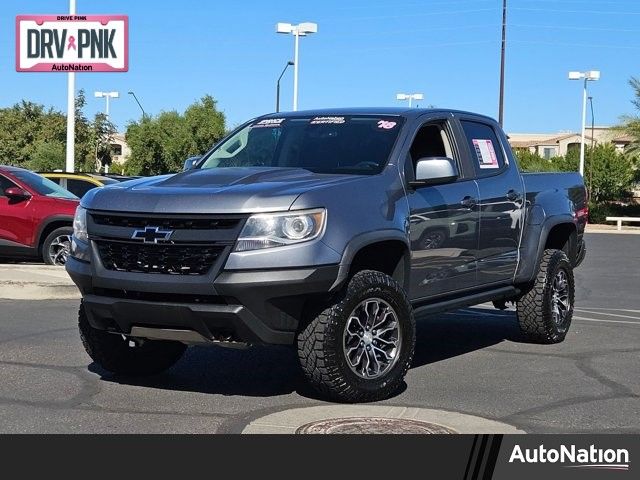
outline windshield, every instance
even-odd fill
[[[42,176],[32,172],[23,170],[21,171],[16,171],[12,172],[14,176],[27,185],[33,190],[39,194],[49,197],[68,199],[77,199],[78,197],[73,194],[52,181]]]
[[[243,127],[207,155],[200,167],[204,169],[230,167],[268,167],[303,168],[317,173],[334,174],[377,174],[384,168],[400,130],[403,121],[402,117],[346,116],[318,116],[306,118],[271,118],[258,120]]]

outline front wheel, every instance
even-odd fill
[[[411,306],[402,287],[390,277],[378,271],[361,271],[354,276],[341,296],[309,322],[298,336],[298,355],[303,370],[308,380],[320,393],[329,398],[346,402],[364,402],[385,399],[398,390],[412,361],[415,345],[415,323]]]
[[[180,342],[134,339],[125,336],[96,329],[89,324],[82,303],[79,312],[79,329],[82,342],[86,351],[91,358],[104,369],[116,374],[132,376],[143,376],[157,374],[171,367],[181,358],[187,346]]]
[[[42,245],[42,257],[44,262],[49,265],[64,266],[71,251],[71,237],[73,233],[72,227],[60,227],[51,232],[45,239]]]
[[[562,342],[568,332],[572,319],[574,304],[575,288],[573,270],[570,260],[564,252],[560,250],[549,249],[544,251],[535,281],[530,290],[517,301],[517,315],[522,332],[533,342],[548,344]]]

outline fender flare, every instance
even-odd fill
[[[514,283],[527,283],[533,279],[544,252],[544,248],[551,230],[555,227],[562,224],[570,224],[575,227],[575,220],[573,216],[569,214],[560,214],[545,218],[541,224],[527,224],[525,231],[523,233],[525,241],[521,244],[520,253],[520,260],[516,274],[514,279]]]
[[[396,229],[384,229],[381,230],[363,233],[351,239],[345,247],[339,267],[338,275],[330,290],[334,291],[342,285],[348,277],[349,272],[353,259],[360,250],[366,246],[385,241],[400,241],[410,253],[411,250],[407,236],[404,231]],[[410,264],[410,258],[407,258],[404,270],[404,280],[405,286],[409,286]]]

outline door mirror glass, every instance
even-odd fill
[[[185,160],[183,167],[183,171],[187,171],[190,170],[194,168],[196,163],[203,157],[199,156],[193,156]]]
[[[415,181],[411,182],[411,186],[436,185],[450,183],[455,181],[458,177],[458,173],[453,159],[445,157],[426,157],[418,160],[416,164]]]
[[[12,200],[21,201],[30,198],[31,194],[25,190],[21,188],[17,187],[11,187],[4,190],[5,196]]]

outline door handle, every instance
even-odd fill
[[[513,201],[513,202],[521,200],[522,196],[520,193],[515,191],[515,190],[512,189],[507,192],[506,197],[509,201]]]
[[[476,206],[477,202],[478,201],[474,198],[470,196],[466,196],[461,200],[460,204],[464,207],[468,208],[472,208]]]

